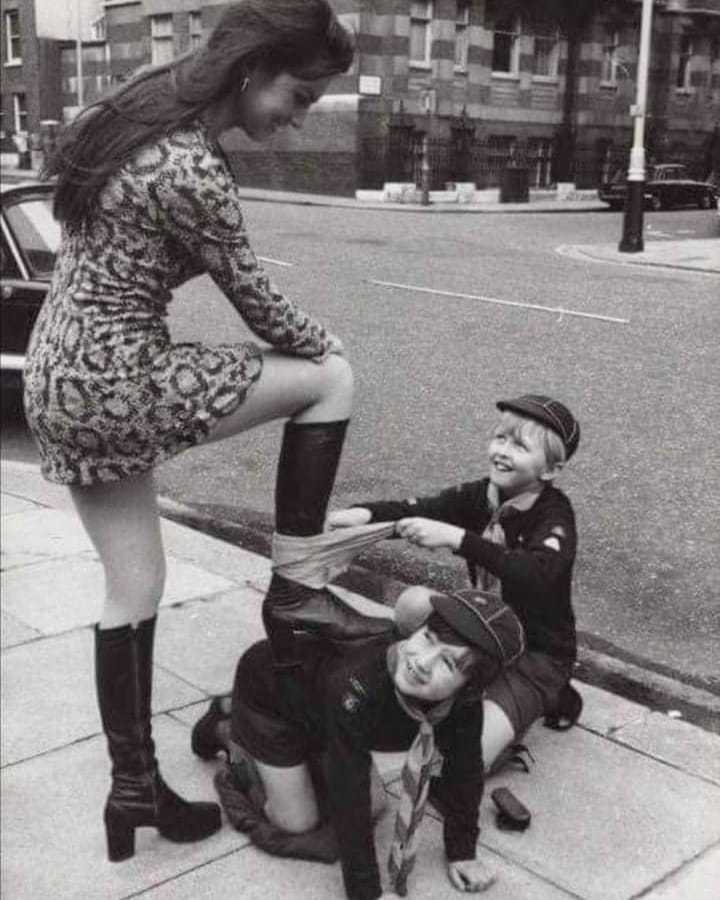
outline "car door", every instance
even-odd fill
[[[43,213],[39,214],[38,203],[45,202],[35,198],[26,203],[21,201],[4,206],[0,227],[0,312],[1,340],[0,367],[3,372],[21,372],[24,365],[25,352],[32,329],[49,286],[49,279],[53,264],[55,247],[49,243],[38,224]]]

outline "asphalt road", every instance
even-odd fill
[[[358,401],[333,500],[339,506],[371,498],[426,492],[485,474],[485,447],[496,399],[527,391],[555,394],[575,411],[584,429],[580,451],[559,480],[577,509],[581,542],[574,593],[579,629],[605,647],[720,692],[720,605],[718,449],[718,278],[694,273],[579,261],[557,254],[558,246],[619,240],[620,213],[445,215],[247,203],[246,216],[253,243],[277,284],[342,337],[356,372]],[[280,428],[276,425],[198,450],[166,463],[157,473],[161,491],[181,501],[219,507],[236,516],[246,509],[270,512]],[[240,319],[207,279],[201,279],[181,289],[170,319],[176,339],[230,341],[248,336]],[[712,212],[646,213],[646,241],[717,235]],[[3,452],[15,458],[28,453],[21,431],[5,428]],[[437,562],[454,563],[450,555],[438,554]]]

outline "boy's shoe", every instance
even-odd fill
[[[207,760],[213,760],[221,750],[227,754],[227,749],[217,736],[217,725],[230,717],[222,710],[222,697],[217,696],[213,698],[207,711],[196,723],[191,732],[191,746],[194,753],[202,759]]]
[[[560,731],[568,730],[579,720],[583,707],[582,696],[569,680],[559,694],[557,705],[552,712],[545,716],[544,723],[545,727]]]

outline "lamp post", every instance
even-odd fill
[[[430,205],[430,187],[431,173],[429,157],[429,140],[428,133],[424,132],[422,139],[421,164],[421,205],[425,206]]]
[[[630,154],[627,182],[628,192],[623,221],[623,234],[618,248],[620,252],[640,252],[644,249],[643,238],[643,219],[645,175],[645,123],[652,20],[653,0],[642,0],[641,27],[637,77],[636,104],[630,109],[634,119],[633,144]]]
[[[76,8],[76,68],[77,90],[77,102],[78,108],[82,108],[84,102],[83,79],[82,42],[82,0],[75,0]]]

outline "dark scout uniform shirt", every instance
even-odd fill
[[[576,636],[574,615],[571,604],[571,580],[577,540],[574,512],[566,495],[551,485],[546,485],[531,508],[503,520],[507,546],[503,547],[481,537],[492,516],[487,500],[488,477],[479,481],[464,483],[431,496],[398,501],[365,502],[353,504],[371,510],[373,522],[392,521],[415,516],[437,520],[466,529],[466,534],[457,554],[466,559],[473,585],[477,566],[483,567],[501,580],[503,600],[515,611],[525,627],[528,650],[542,652],[563,660],[572,661],[576,658]]]
[[[301,648],[303,692],[280,690],[267,659],[256,653],[252,671],[237,672],[243,683],[238,692],[257,707],[275,703],[274,712],[304,729],[310,748],[327,750],[327,774],[330,811],[339,842],[344,882],[349,900],[376,900],[382,892],[371,817],[370,788],[371,750],[394,752],[408,749],[418,732],[418,723],[404,712],[396,700],[394,684],[387,669],[387,649],[391,640],[381,639],[368,646],[340,652],[320,641],[306,641]],[[483,789],[483,766],[481,754],[482,706],[477,697],[456,702],[447,718],[435,727],[436,744],[444,755],[442,774],[448,803],[444,824],[445,849],[448,860],[474,859],[478,834],[478,811]]]

